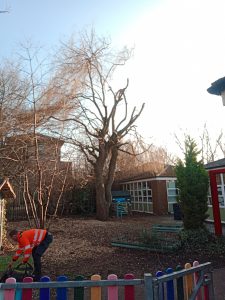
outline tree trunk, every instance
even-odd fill
[[[108,219],[109,215],[109,206],[106,200],[105,193],[105,186],[103,180],[96,179],[96,216],[98,220],[105,221]]]
[[[117,159],[118,155],[118,149],[116,146],[112,148],[111,153],[111,157],[108,171],[108,175],[107,180],[105,186],[105,193],[106,201],[108,205],[109,209],[111,207],[112,201],[112,195],[111,190],[112,192],[112,186],[114,179],[115,172]]]

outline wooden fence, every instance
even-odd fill
[[[214,300],[213,282],[212,278],[211,263],[200,264],[196,261],[193,265],[185,264],[185,269],[174,271],[169,267],[165,272],[158,271],[155,277],[150,274],[145,274],[143,279],[135,279],[133,274],[129,274],[125,275],[124,279],[118,279],[116,275],[112,274],[108,276],[107,280],[102,280],[100,275],[92,275],[91,280],[84,280],[83,276],[79,276],[73,281],[68,281],[68,278],[64,276],[59,276],[56,281],[50,281],[49,276],[42,277],[40,282],[31,282],[34,280],[30,277],[25,277],[23,283],[17,283],[15,278],[7,278],[6,283],[2,283],[0,287],[0,299],[11,300],[29,300],[33,299],[48,300],[52,299],[50,290],[55,288],[55,299],[60,300],[68,300],[68,289],[73,290],[73,299],[78,300],[86,299],[85,290],[89,290],[89,299],[94,300],[102,300],[102,290],[106,288],[108,300],[119,300],[118,288],[123,286],[124,292],[123,300],[137,300],[141,299],[150,300]],[[141,298],[135,294],[135,287],[140,286],[144,291],[144,296]],[[39,293],[33,298],[35,292]]]

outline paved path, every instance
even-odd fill
[[[214,269],[213,272],[214,288],[215,296],[215,300],[225,300],[225,268],[220,268],[222,269]]]

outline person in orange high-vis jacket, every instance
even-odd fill
[[[13,262],[15,262],[23,253],[23,263],[27,263],[31,255],[32,255],[34,263],[34,279],[35,281],[39,281],[41,277],[41,258],[42,256],[49,246],[53,239],[52,234],[47,231],[48,230],[40,229],[32,229],[24,231],[20,231],[16,229],[15,229],[11,231],[10,231],[9,235],[11,239],[17,242],[18,242],[18,248],[15,254],[12,258]]]

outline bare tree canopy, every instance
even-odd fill
[[[144,108],[144,103],[138,110],[135,106],[129,113],[128,101],[126,93],[129,83],[128,79],[122,88],[115,91],[112,86],[112,77],[116,68],[125,64],[130,57],[130,51],[125,48],[119,52],[114,52],[110,43],[107,39],[97,37],[93,31],[89,34],[85,33],[81,35],[78,41],[71,39],[68,43],[64,43],[61,49],[60,56],[58,56],[58,66],[57,79],[67,83],[65,88],[67,92],[71,92],[71,100],[74,104],[76,108],[68,117],[61,120],[67,123],[67,140],[76,145],[85,156],[87,161],[93,166],[96,188],[96,198],[97,218],[104,220],[108,218],[111,201],[111,189],[114,177],[118,153],[123,144],[124,138],[131,132],[136,130],[135,126],[135,122],[140,116]]]
[[[17,189],[17,193],[23,200],[30,221],[30,216],[34,219],[36,227],[44,227],[51,207],[51,214],[56,215],[63,192],[67,184],[67,175],[72,172],[70,163],[61,160],[60,150],[64,142],[59,133],[57,137],[49,136],[50,131],[53,126],[58,129],[58,133],[63,131],[63,124],[57,124],[49,119],[51,115],[64,116],[67,109],[65,103],[65,96],[63,106],[61,100],[60,87],[51,80],[52,77],[51,68],[38,59],[38,50],[29,46],[23,46],[17,64],[7,62],[0,67],[0,139],[1,143],[0,152],[1,169],[0,171],[2,176],[9,176],[13,181]]]

